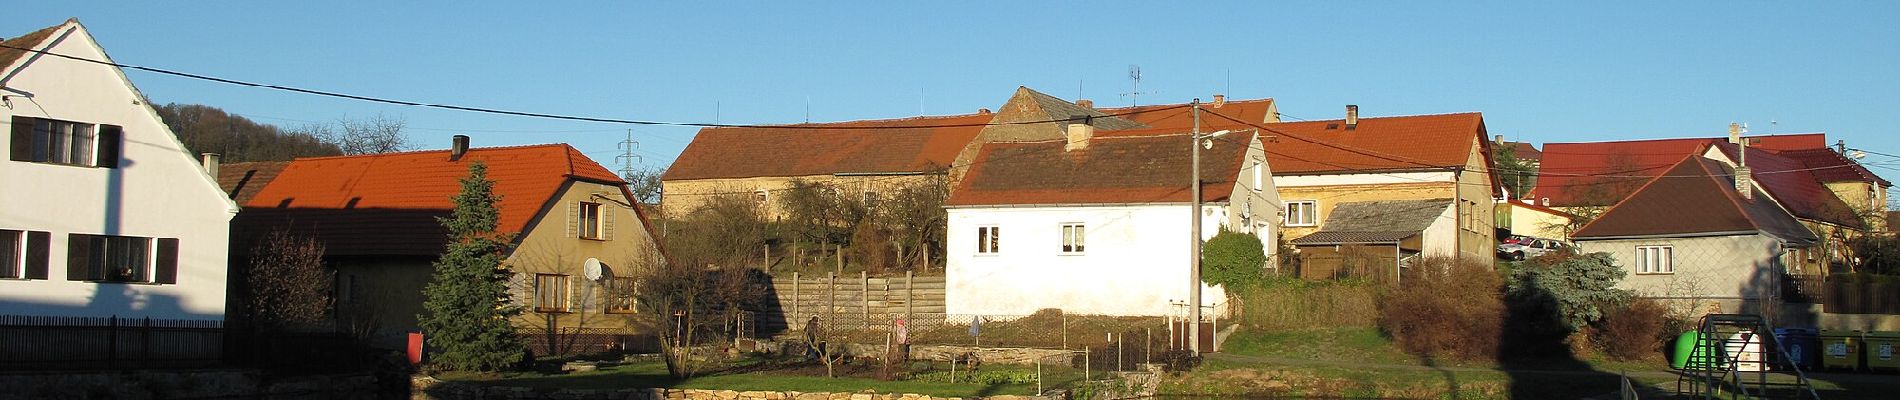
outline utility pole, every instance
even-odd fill
[[[1200,354],[1199,342],[1201,313],[1201,224],[1202,214],[1201,210],[1202,192],[1200,172],[1200,141],[1202,140],[1200,132],[1200,101],[1196,97],[1192,102],[1193,127],[1190,134],[1191,162],[1191,187],[1190,196],[1191,228],[1189,309],[1189,350],[1194,354]]]

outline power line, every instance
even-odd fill
[[[672,126],[714,128],[758,128],[832,130],[857,130],[966,127],[1009,125],[1027,125],[1071,121],[1069,117],[1054,119],[993,123],[995,122],[934,125],[835,126],[807,124],[772,125],[658,121],[581,116],[519,111],[393,99],[246,81],[171,70],[90,59],[43,50],[0,44],[0,48],[6,48],[89,63],[241,86],[271,89],[296,93],[377,103],[501,115],[603,123],[655,126]],[[1127,112],[1105,115],[1110,116],[1121,116],[1188,107],[1188,104],[1160,107],[1132,107]]]

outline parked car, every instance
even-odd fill
[[[1567,243],[1552,239],[1521,237],[1507,240],[1497,246],[1497,253],[1499,257],[1511,260],[1523,260],[1544,255],[1554,251],[1559,251],[1572,247]]]

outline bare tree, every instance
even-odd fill
[[[335,145],[346,155],[378,154],[408,150],[412,147],[403,133],[407,121],[400,117],[391,117],[380,113],[366,119],[341,118],[332,124],[311,124],[301,128],[300,132],[315,136]]]
[[[248,296],[245,304],[253,321],[260,330],[269,331],[300,330],[318,327],[329,314],[332,299],[330,290],[334,274],[321,263],[325,247],[314,238],[279,229],[270,232],[250,250],[250,269],[243,277],[248,280]]]
[[[664,167],[643,167],[631,170],[623,177],[628,183],[636,201],[646,204],[657,204],[663,199],[663,185],[661,178],[665,171]]]

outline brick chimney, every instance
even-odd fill
[[[1347,129],[1355,129],[1358,121],[1358,109],[1357,105],[1346,105],[1346,115],[1344,124]]]
[[[1729,143],[1734,144],[1741,144],[1741,134],[1742,128],[1739,123],[1731,123],[1729,126]]]
[[[465,155],[469,149],[469,137],[466,135],[454,135],[452,138],[452,145],[449,160],[452,161],[457,161]]]
[[[1066,127],[1066,140],[1065,151],[1070,151],[1086,149],[1094,133],[1093,121],[1091,116],[1075,116]]]
[[[1081,107],[1090,109],[1094,109],[1094,104],[1092,100],[1086,99],[1078,99],[1075,104]]]
[[[981,115],[989,115],[993,112],[990,109],[986,108],[980,108],[978,109],[976,114]]]
[[[1226,103],[1226,99],[1224,94],[1215,94],[1212,96],[1213,100],[1211,104],[1211,108],[1221,108]]]
[[[1746,163],[1748,148],[1748,141],[1741,138],[1741,133],[1744,128],[1732,123],[1730,129],[1731,140],[1738,146],[1738,160],[1735,169],[1735,186],[1740,196],[1745,199],[1753,200],[1753,186],[1752,171]]]

